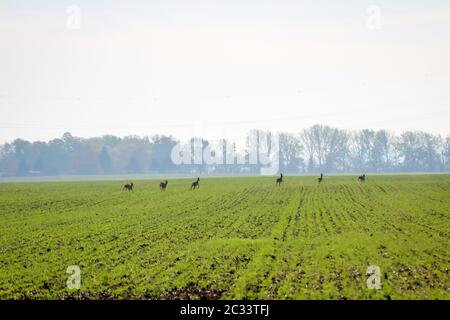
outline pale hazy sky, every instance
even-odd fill
[[[221,136],[234,138],[253,128],[297,132],[302,128],[318,123],[349,129],[382,128],[397,132],[414,129],[443,134],[449,134],[450,112],[450,1],[432,0],[363,1],[303,0],[224,0],[98,1],[88,0],[60,1],[0,0],[0,143],[19,137],[31,140],[46,140],[60,136],[67,131],[83,137],[111,134],[122,136],[130,134],[149,135],[156,133],[172,134],[183,139],[198,134],[212,139]],[[76,13],[68,9],[72,4],[80,9],[80,29],[73,29]]]

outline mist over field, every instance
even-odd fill
[[[150,137],[127,136],[122,138],[111,135],[86,139],[75,137],[66,132],[62,138],[53,139],[48,142],[31,142],[20,139],[0,146],[0,177],[31,177],[81,175],[101,175],[126,174],[130,175],[149,174],[156,178],[165,174],[188,175],[259,175],[269,163],[251,162],[253,150],[258,157],[269,153],[275,156],[271,164],[273,168],[272,174],[283,172],[287,174],[342,173],[444,172],[450,171],[450,136],[445,137],[417,131],[407,131],[398,136],[385,130],[376,131],[372,130],[348,131],[321,125],[315,125],[296,134],[286,133],[280,134],[257,130],[250,131],[246,137],[244,146],[238,147],[236,142],[223,139],[210,141],[195,137],[183,142],[171,136],[157,135]],[[177,155],[182,153],[183,149],[188,156],[177,161]]]
[[[450,4],[446,1],[433,0],[367,1],[350,0],[342,3],[330,0],[235,1],[181,0],[152,1],[136,0],[131,3],[115,0],[105,2],[83,0],[71,1],[42,0],[38,1],[4,1],[0,3],[0,143],[11,142],[18,137],[28,141],[49,141],[69,132],[76,137],[88,138],[109,135],[123,137],[128,135],[149,136],[160,134],[186,140],[194,136],[210,140],[242,140],[250,129],[296,133],[317,123],[348,130],[384,129],[397,135],[407,131],[422,131],[443,136],[448,135],[450,88]]]

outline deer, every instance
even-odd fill
[[[168,181],[166,180],[162,182],[160,182],[160,189],[161,191],[165,191],[167,187]]]
[[[133,184],[132,182],[128,184],[126,184],[124,185],[122,190],[126,190],[131,191],[133,190]]]
[[[321,173],[320,178],[319,176],[318,180],[319,185],[323,180],[323,173]]]
[[[365,174],[364,174],[360,176],[359,175],[358,180],[360,183],[364,183],[365,182],[365,178],[366,178]]]
[[[192,182],[191,186],[191,190],[197,188],[199,188],[199,184],[200,178],[198,177],[196,181]]]
[[[280,186],[281,184],[282,182],[283,184],[283,175],[284,174],[280,173],[280,177],[279,178],[278,177],[276,181],[276,185]]]

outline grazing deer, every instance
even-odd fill
[[[166,189],[168,182],[166,179],[164,182],[160,182],[160,190],[162,191],[166,190]]]
[[[122,190],[126,190],[131,191],[133,190],[133,183],[129,183],[131,184],[126,184],[124,185]]]
[[[366,179],[365,174],[363,174],[363,175],[358,177],[358,181],[361,183],[364,183],[365,181],[365,177]]]
[[[199,188],[199,184],[200,178],[198,177],[196,181],[192,182],[191,186],[191,190],[197,188]]]
[[[276,181],[276,185],[280,186],[281,184],[282,182],[283,184],[283,175],[284,174],[280,173],[280,177],[279,178],[278,177]]]
[[[321,173],[320,178],[319,176],[318,180],[319,185],[323,180],[323,173]]]

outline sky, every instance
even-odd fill
[[[333,0],[191,0],[137,1],[51,0],[0,0],[0,144],[17,138],[48,141],[70,131],[74,136],[87,137],[109,134],[150,136],[157,133],[170,134],[182,139],[197,136],[213,139],[220,137],[239,139],[251,128],[295,133],[306,127],[319,123],[351,130],[364,129],[385,129],[398,133],[407,130],[421,130],[444,135],[450,134],[450,2],[437,0],[399,0],[395,1]]]

